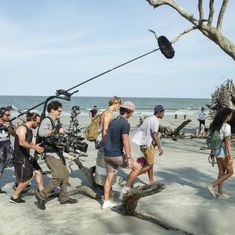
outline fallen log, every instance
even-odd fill
[[[188,124],[193,120],[188,119],[186,120],[179,126],[174,130],[173,135],[173,136],[177,137],[178,136],[180,131]]]
[[[75,189],[72,190],[68,192],[70,196],[75,194],[83,192],[89,196],[94,199],[99,199],[102,197],[91,188],[83,185],[84,186],[80,186]],[[92,186],[94,183],[94,177],[93,175],[94,171],[93,167],[89,168],[83,166],[79,159],[80,158],[75,158],[74,161],[80,170],[86,177],[91,184]]]
[[[160,132],[162,137],[165,138],[172,138],[173,140],[177,140],[177,138],[183,138],[185,137],[184,132],[181,132],[182,129],[192,121],[193,120],[188,119],[186,120],[182,123],[174,130],[171,129],[171,127],[165,127],[160,125],[159,129],[159,133]]]
[[[124,195],[122,199],[122,204],[120,208],[121,212],[126,215],[133,215],[135,210],[137,206],[138,200],[143,197],[149,196],[160,192],[165,188],[165,184],[161,182],[155,182],[157,183],[147,185],[139,186],[136,187],[132,189],[125,194]]]
[[[91,198],[96,199],[100,199],[101,197],[89,187],[85,186],[80,186],[75,189],[71,190],[68,192],[69,196],[74,195],[80,193],[84,193],[91,197]]]
[[[122,204],[119,208],[119,209],[123,215],[127,215],[134,216],[140,219],[146,220],[155,224],[167,230],[180,231],[188,235],[194,235],[191,233],[183,230],[172,226],[165,222],[157,218],[140,211],[135,211],[136,207],[137,207],[138,201],[140,198],[152,195],[161,192],[164,188],[165,190],[165,184],[161,182],[155,182],[157,183],[147,185],[139,186],[136,187],[132,189],[125,194],[124,195],[122,199]]]

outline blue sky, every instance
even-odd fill
[[[152,34],[147,31],[152,28],[159,35],[165,35],[170,40],[191,25],[172,9],[168,7],[161,7],[155,10],[144,0],[124,0],[114,1],[102,0],[98,1],[64,0],[0,0],[0,69],[1,95],[53,95],[57,89],[68,89],[90,78],[158,47],[157,43]],[[169,61],[159,51],[111,72],[79,87],[79,96],[111,96],[116,95],[122,97],[171,97],[194,98],[209,98],[214,89],[226,80],[235,78],[235,71],[234,60],[226,54],[215,44],[198,32],[196,31],[186,35],[173,45],[176,52],[175,57]],[[230,1],[224,21],[223,34],[234,43],[235,39],[234,17],[235,1]],[[192,12],[197,8],[196,1],[177,0],[182,6]]]

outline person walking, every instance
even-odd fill
[[[148,172],[149,182],[154,184],[153,169],[155,153],[155,146],[156,148],[157,146],[159,155],[163,155],[163,150],[160,143],[159,124],[159,119],[161,119],[164,117],[164,113],[165,109],[162,105],[158,105],[154,107],[154,114],[151,116],[145,119],[144,120],[142,124],[138,129],[135,135],[139,136],[140,140],[138,141],[140,146],[140,151],[144,154],[145,160],[144,166],[142,168],[139,174],[144,174],[142,173]]]
[[[21,199],[21,194],[30,182],[33,176],[33,173],[35,173],[39,191],[43,191],[43,181],[42,176],[41,169],[37,162],[30,154],[30,148],[39,153],[42,153],[45,149],[39,145],[41,144],[35,144],[35,140],[32,130],[37,128],[40,122],[40,118],[39,114],[33,112],[31,113],[27,113],[26,117],[26,121],[24,125],[17,127],[16,132],[15,140],[14,144],[13,159],[12,161],[15,169],[15,172],[19,181],[15,191],[10,198],[8,202],[15,203],[21,203],[26,202]]]
[[[117,204],[110,201],[111,186],[114,178],[117,173],[119,166],[126,168],[130,168],[132,170],[128,178],[126,186],[130,189],[136,178],[139,173],[141,166],[136,162],[132,159],[131,148],[129,140],[130,125],[128,120],[132,115],[135,109],[135,105],[130,101],[126,101],[120,107],[120,115],[116,118],[111,121],[109,125],[106,137],[106,141],[104,147],[104,152],[107,171],[107,175],[104,186],[104,202],[102,206],[102,210],[103,209],[111,208]]]
[[[117,111],[119,108],[121,104],[121,99],[116,96],[112,96],[108,103],[108,108],[101,114],[99,127],[98,130],[99,134],[97,138],[95,143],[97,151],[97,159],[95,169],[95,182],[97,186],[103,190],[103,188],[106,176],[105,167],[106,166],[104,158],[104,146],[106,141],[106,137],[109,124],[113,117],[113,112]],[[99,166],[104,166],[102,167]]]
[[[211,124],[209,130],[211,134],[215,131],[219,131],[221,140],[221,144],[219,148],[217,150],[213,151],[212,152],[212,153],[216,158],[218,169],[219,170],[217,179],[209,184],[208,187],[209,192],[211,193],[213,197],[223,198],[227,198],[231,197],[224,191],[223,190],[223,183],[233,175],[233,155],[231,147],[230,138],[231,140],[231,126],[227,123],[231,120],[232,116],[232,110],[229,108],[223,108],[217,112]],[[218,191],[217,195],[215,192],[215,188],[218,187]]]
[[[42,140],[44,148],[44,156],[45,162],[48,167],[51,171],[52,178],[46,187],[41,192],[36,192],[35,196],[38,202],[39,209],[45,210],[45,201],[49,196],[51,192],[55,190],[55,188],[59,186],[61,190],[59,195],[59,199],[60,204],[65,204],[69,203],[70,204],[77,203],[77,200],[70,198],[67,190],[67,186],[71,184],[69,184],[69,172],[64,159],[62,150],[58,147],[57,143],[53,139],[54,134],[64,134],[64,130],[61,126],[59,120],[60,116],[62,112],[62,105],[59,101],[55,100],[50,102],[47,106],[48,115],[42,121],[38,133]]]

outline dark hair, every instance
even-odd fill
[[[228,108],[223,108],[218,111],[217,112],[211,124],[209,129],[210,129],[211,133],[212,132],[216,130],[220,130],[228,115],[230,115],[232,113],[232,109]]]
[[[54,100],[56,101],[51,101],[47,106],[47,111],[48,113],[51,112],[52,108],[54,110],[59,110],[57,109],[62,108],[62,104],[58,101]]]
[[[33,121],[31,120],[35,121],[37,117],[41,117],[40,116],[38,113],[34,112],[28,112],[26,115],[26,121],[28,122],[29,121]]]
[[[120,115],[124,115],[125,113],[129,114],[134,111],[131,110],[123,107],[120,107],[119,112],[120,110]]]
[[[10,111],[10,108],[6,107],[1,107],[0,110],[0,117],[4,117],[2,116],[4,115],[6,111]]]

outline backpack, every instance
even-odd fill
[[[97,138],[99,134],[99,127],[101,120],[102,113],[97,115],[96,115],[92,120],[90,124],[89,124],[85,130],[85,138],[89,141],[96,141]]]
[[[206,140],[207,144],[207,145],[211,150],[215,151],[219,149],[221,147],[222,141],[220,134],[220,131],[216,130],[214,131],[208,135]]]

